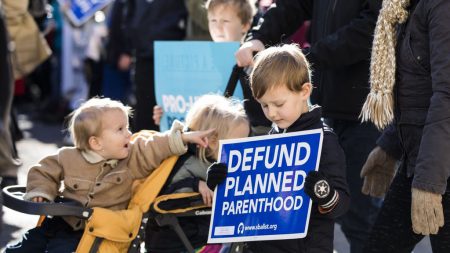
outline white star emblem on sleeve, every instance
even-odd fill
[[[328,196],[330,191],[330,188],[328,182],[324,180],[319,180],[319,181],[315,183],[314,187],[314,191],[315,195],[319,198],[324,198]]]

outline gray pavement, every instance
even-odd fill
[[[19,123],[20,127],[24,133],[24,138],[17,143],[19,154],[23,163],[19,171],[19,184],[26,184],[26,175],[29,167],[37,162],[43,157],[53,153],[62,145],[63,133],[63,129],[62,124],[55,124],[44,123],[36,119],[36,115],[29,109],[21,109],[26,112],[19,113]],[[5,207],[3,207],[3,226],[0,232],[0,248],[3,249],[7,243],[19,239],[26,230],[35,226],[38,218],[37,216],[22,214]],[[335,253],[344,253],[349,252],[349,245],[337,224],[335,231]],[[416,253],[430,253],[431,251],[428,237],[426,238],[417,245],[414,251]]]

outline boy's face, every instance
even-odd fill
[[[102,118],[102,131],[100,136],[96,137],[100,148],[95,151],[101,155],[106,159],[123,159],[127,157],[129,153],[131,132],[129,130],[128,118],[126,114],[120,110],[110,110],[105,112]]]
[[[305,82],[301,91],[297,92],[290,91],[285,85],[278,85],[268,90],[261,98],[257,99],[261,106],[265,115],[270,121],[274,123],[280,128],[285,129],[292,125],[302,114],[308,112],[308,99],[310,95],[311,88],[311,84]]]
[[[209,31],[212,38],[214,42],[231,42],[236,41],[240,42],[243,36],[248,30],[250,28],[250,24],[242,24],[241,19],[238,17],[236,7],[232,5],[219,5],[213,9],[208,12],[208,21]]]

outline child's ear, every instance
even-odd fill
[[[301,92],[302,96],[306,99],[309,99],[310,96],[312,91],[312,84],[308,82],[302,85],[302,89]]]
[[[94,151],[99,151],[103,149],[103,148],[99,140],[96,136],[91,136],[88,141],[90,149]]]

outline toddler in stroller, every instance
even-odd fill
[[[131,134],[128,129],[128,118],[131,109],[117,101],[113,101],[107,98],[93,98],[86,102],[72,114],[69,129],[74,140],[75,147],[65,147],[60,149],[57,154],[46,157],[38,165],[31,168],[28,177],[26,192],[24,199],[39,203],[49,201],[53,201],[59,196],[77,201],[84,207],[94,209],[87,223],[78,217],[70,215],[61,218],[45,219],[42,225],[28,231],[21,242],[7,247],[6,252],[73,252],[78,248],[77,252],[87,252],[80,249],[79,241],[83,234],[103,235],[104,229],[98,226],[96,217],[101,216],[100,220],[107,220],[114,231],[129,230],[128,234],[122,237],[119,233],[109,236],[119,242],[131,241],[136,235],[142,213],[141,206],[132,201],[130,210],[124,210],[129,204],[132,195],[131,186],[134,179],[144,178],[151,174],[161,163],[165,159],[172,155],[181,155],[187,151],[186,143],[195,143],[203,147],[207,146],[207,136],[211,134],[213,130],[201,131],[181,132],[183,125],[176,121],[171,130],[165,133],[157,133],[151,136],[139,136],[130,142]],[[83,213],[80,217],[87,217]]]

